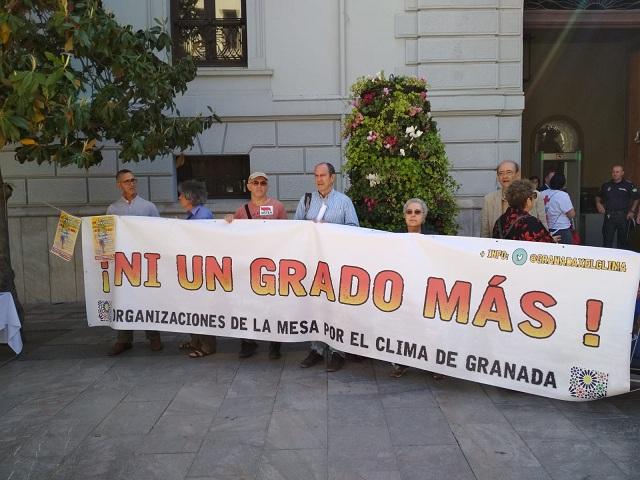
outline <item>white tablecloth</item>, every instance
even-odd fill
[[[23,345],[20,331],[21,327],[19,319],[12,296],[7,292],[0,292],[0,343],[7,343],[18,355],[22,350]]]

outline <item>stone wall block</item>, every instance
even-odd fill
[[[153,202],[177,202],[177,185],[174,177],[164,176],[162,177],[150,177],[149,180],[150,196],[148,199]]]
[[[153,161],[149,160],[145,160],[137,162],[134,161],[126,162],[119,161],[119,165],[118,170],[123,169],[130,169],[135,175],[146,174],[167,174],[172,175],[174,172],[174,164],[173,155],[157,156]]]
[[[68,302],[73,302],[77,301],[76,275],[75,269],[76,265],[73,257],[70,261],[66,261],[55,255],[49,253],[49,263],[51,283],[51,303]],[[46,217],[47,227],[47,244],[49,247],[53,244],[53,240],[56,230],[58,221],[58,217]],[[81,242],[81,238],[78,238],[78,242]]]
[[[273,173],[300,173],[304,171],[304,157],[302,148],[254,148],[251,152],[250,159],[251,171],[262,171],[268,174]]]
[[[494,143],[453,143],[445,145],[448,158],[453,168],[484,168],[491,169],[495,168],[498,155],[498,144]]]
[[[51,281],[49,267],[49,248],[47,234],[47,221],[45,217],[26,217],[21,219],[21,231],[23,255],[23,265],[25,289],[25,303],[49,303],[51,300],[51,292],[50,288]]]
[[[418,34],[422,36],[441,35],[456,35],[465,36],[482,34],[489,35],[493,35],[498,33],[498,14],[496,10],[461,10],[423,10],[418,12]],[[507,18],[505,28],[510,28],[509,16]]]
[[[483,196],[491,191],[495,190],[495,182],[496,178],[495,171],[479,170],[455,170],[451,172],[455,180],[460,184],[460,188],[457,193],[459,195],[474,195]]]
[[[418,40],[418,59],[420,63],[431,62],[444,62],[491,61],[496,61],[498,56],[498,40],[494,37],[458,37],[454,38],[430,37],[423,37]]]
[[[280,200],[298,200],[307,192],[311,192],[314,188],[314,175],[281,175],[278,177],[279,191],[279,196]]]
[[[87,202],[87,182],[85,178],[52,178],[48,179],[34,178],[27,179],[27,188],[29,204],[34,205],[42,204],[46,202],[55,206],[66,204],[83,204]]]
[[[248,154],[253,146],[275,146],[276,142],[276,137],[275,122],[249,122],[245,123],[227,123],[226,134],[224,144],[224,153],[231,153]]]
[[[335,168],[337,173],[340,174],[342,170],[342,155],[340,147],[320,147],[316,148],[306,148],[306,172],[313,173],[315,165],[322,162],[330,162]]]
[[[334,122],[323,120],[314,120],[310,121],[284,121],[278,122],[278,145],[282,146],[321,145],[335,145],[335,139]]]

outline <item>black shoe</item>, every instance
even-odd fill
[[[280,342],[270,342],[269,349],[269,359],[274,360],[280,359],[281,358],[281,354],[280,350],[281,344]]]
[[[326,368],[326,372],[334,372],[338,371],[342,369],[345,363],[345,358],[334,352],[331,354],[329,362]]]
[[[300,367],[303,368],[308,368],[313,366],[317,364],[322,361],[324,357],[315,351],[316,350],[311,350],[307,357],[300,363]]]
[[[258,344],[256,342],[243,340],[241,342],[241,349],[239,353],[239,358],[247,358],[252,356],[258,348]]]

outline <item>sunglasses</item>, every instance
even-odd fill
[[[269,183],[268,182],[263,180],[264,181],[254,181],[250,182],[254,185],[265,186]]]
[[[408,209],[405,213],[407,215],[411,215],[415,214],[416,215],[420,215],[423,213],[422,210],[417,209],[415,210]]]
[[[131,178],[133,179],[129,179],[120,181],[120,183],[129,184],[133,184],[137,183],[138,179],[136,178]]]

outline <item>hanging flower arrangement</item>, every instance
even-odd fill
[[[351,180],[347,193],[353,201],[362,225],[367,227],[386,230],[403,231],[405,227],[402,210],[405,201],[416,196],[425,200],[429,208],[428,222],[442,233],[452,234],[456,232],[457,207],[454,195],[458,186],[449,173],[449,165],[443,144],[431,115],[426,83],[424,79],[400,76],[386,78],[382,72],[373,77],[360,78],[352,87],[352,110],[344,122],[344,136],[347,140],[345,171]]]

